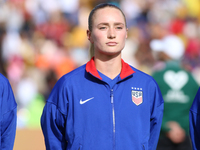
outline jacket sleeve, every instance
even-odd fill
[[[66,140],[64,135],[65,131],[64,129],[65,127],[65,115],[62,114],[57,108],[57,106],[48,102],[47,102],[44,108],[43,113],[41,119],[41,125],[43,133],[45,140],[46,150],[65,150],[67,145],[67,140]]]
[[[1,128],[2,130],[1,140],[2,142],[1,150],[13,150],[14,143],[16,131],[16,125],[17,117],[16,112],[17,114],[17,108],[14,108],[14,109],[10,111],[3,115]]]
[[[158,86],[155,80],[151,86],[150,92],[151,102],[151,112],[150,129],[150,133],[149,146],[149,150],[156,150],[157,145],[160,133],[161,126],[162,122],[163,112],[164,106],[164,102],[162,96],[162,95]]]
[[[41,118],[41,125],[45,141],[46,149],[47,150],[65,150],[67,146],[67,139],[65,135],[66,129],[65,131],[67,112],[67,100],[66,95],[67,95],[62,85],[60,84],[61,82],[59,81],[55,86],[51,93],[43,110],[43,112]]]
[[[4,77],[0,79],[1,80],[0,93],[1,99],[0,97],[1,103],[0,101],[1,107],[1,116],[0,120],[1,124],[0,131],[1,129],[1,144],[0,149],[3,150],[12,150],[14,145],[15,136],[16,132],[17,112],[17,106],[12,89],[9,82],[6,78],[4,78]]]
[[[200,87],[199,89],[194,100],[192,105],[190,109],[189,115],[190,131],[190,135],[192,143],[193,149],[194,150],[199,150],[200,148],[200,142],[199,144],[200,138],[200,111],[199,113],[200,109],[200,108],[198,108],[200,104]]]

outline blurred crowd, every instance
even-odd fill
[[[63,75],[79,66],[84,64],[90,59],[89,52],[89,42],[86,35],[88,15],[93,7],[98,4],[104,2],[110,2],[120,7],[124,12],[126,16],[128,29],[128,36],[125,47],[122,54],[124,60],[135,67],[151,75],[153,67],[156,62],[149,44],[152,39],[161,39],[168,35],[174,35],[181,39],[185,50],[185,54],[181,61],[186,70],[191,72],[200,85],[200,0],[112,0],[21,0],[0,0],[0,70],[9,80],[12,86],[18,106],[18,120],[17,124],[18,128],[36,128],[40,127],[40,116],[46,100],[57,80]],[[170,48],[176,47],[176,43],[166,45]]]

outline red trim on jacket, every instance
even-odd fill
[[[121,59],[122,63],[122,67],[120,75],[120,78],[123,79],[132,74],[136,72],[130,67],[130,65],[124,62],[123,59]],[[102,80],[102,79],[99,74],[95,66],[94,60],[94,56],[86,65],[86,71],[90,73],[96,77]]]
[[[122,69],[120,75],[121,79],[123,79],[132,74],[136,72],[130,67],[130,65],[123,61],[125,60],[121,59],[122,63]]]

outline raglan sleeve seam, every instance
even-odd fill
[[[194,113],[198,115],[198,112],[195,111],[191,109],[190,108],[190,112]]]
[[[8,113],[9,113],[17,108],[17,106],[16,104],[13,108],[8,111],[4,113],[3,112],[3,116]]]
[[[160,90],[160,88],[158,84],[155,79],[151,76],[151,80],[152,78],[151,83],[152,81],[155,86],[155,89],[156,87],[162,99],[162,103],[161,101],[160,104],[156,107],[159,107],[164,104],[164,101],[163,96]]]
[[[63,111],[62,113],[62,110],[57,106],[58,105],[53,102],[47,101],[47,103],[51,104],[55,106],[56,106],[57,109],[62,115],[67,116],[67,113],[66,115]]]
[[[163,102],[161,102],[160,105],[156,106],[159,107],[165,103]]]

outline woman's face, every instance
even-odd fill
[[[121,51],[124,47],[125,45],[125,41],[127,37],[127,30],[125,22],[125,20],[122,13],[118,9],[110,7],[104,7],[106,8],[99,9],[95,12],[92,21],[93,24],[92,31],[87,31],[88,38],[90,42],[94,44],[95,56],[100,55],[112,55],[121,53]]]

